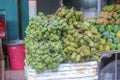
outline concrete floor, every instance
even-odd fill
[[[6,70],[5,73],[6,73],[5,76],[5,80],[26,80],[24,74],[24,70],[20,70],[16,71],[12,70]]]

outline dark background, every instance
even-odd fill
[[[51,14],[56,12],[56,11],[60,6],[60,0],[37,0],[37,13],[40,12],[44,12],[46,14]],[[98,1],[97,3],[98,0],[63,0],[64,5],[68,7],[74,7],[78,10],[80,10],[82,7],[82,9],[95,8],[97,9],[97,5]],[[106,0],[102,0],[102,5],[103,7],[106,3]]]
[[[55,12],[57,12],[55,11],[59,8],[59,4],[60,0],[37,0],[37,12],[44,12],[46,14],[51,14]]]

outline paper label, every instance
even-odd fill
[[[29,19],[34,18],[36,16],[37,12],[37,8],[35,7],[37,7],[36,2],[36,0],[29,0]]]

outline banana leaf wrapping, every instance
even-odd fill
[[[106,25],[110,23],[109,22],[106,18],[99,18],[96,20],[96,24],[102,25]]]
[[[112,19],[112,11],[111,13],[109,12],[101,12],[99,17],[107,19]]]

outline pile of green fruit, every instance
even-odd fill
[[[99,61],[98,56],[99,55],[98,50],[98,41],[100,41],[101,34],[98,32],[99,28],[98,29],[94,26],[96,22],[96,19],[94,18],[88,19],[84,19],[84,16],[82,12],[78,11],[73,8],[69,9],[65,7],[62,7],[61,9],[60,7],[56,13],[57,14],[46,16],[42,13],[40,13],[34,18],[29,21],[29,24],[26,30],[25,44],[26,50],[26,61],[27,65],[31,66],[32,68],[36,70],[36,72],[40,73],[48,70],[49,71],[55,71],[57,70],[59,65],[64,61],[75,63],[82,62],[90,61],[91,60],[95,60]]]
[[[54,15],[48,16],[46,17],[43,13],[39,13],[35,18],[31,19],[27,28],[26,31],[25,45],[26,49],[26,61],[28,65],[29,65],[39,73],[42,72],[47,71],[45,70],[52,71],[56,71],[61,62],[63,62],[65,58],[65,54],[64,53],[61,39],[62,35],[62,33],[64,30],[64,29],[68,27],[68,26],[65,20],[60,18],[59,17]]]
[[[75,24],[79,21],[83,21],[84,19],[84,14],[80,11],[78,11],[73,8],[70,9],[65,7],[61,7],[57,10],[56,15],[62,18],[65,18],[67,20],[68,24],[75,25],[77,25]]]
[[[85,22],[84,19],[83,13],[79,11],[74,10],[73,8],[69,9],[68,9],[64,7],[60,9],[59,9],[56,14],[62,18],[62,19],[66,19],[69,26],[63,33],[62,39],[63,43],[64,51],[66,54],[68,62],[76,63],[77,62],[83,62],[93,60],[98,60],[98,46],[97,41],[99,41],[101,35],[99,33],[95,26],[91,25],[88,19],[88,22]],[[94,18],[92,21],[91,19],[91,23],[96,21],[94,20]]]
[[[116,5],[118,4],[114,5],[108,5],[104,7],[102,12],[101,13],[99,17],[96,21],[98,31],[102,34],[101,39],[99,42],[99,51],[103,51],[114,50],[120,50],[120,5]]]

